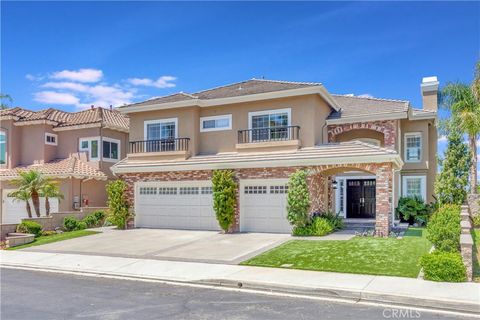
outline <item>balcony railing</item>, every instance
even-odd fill
[[[156,152],[179,151],[188,151],[190,138],[174,138],[170,139],[147,140],[135,141],[130,141],[130,153],[137,153]]]
[[[299,134],[300,126],[284,126],[286,127],[262,128],[258,129],[238,130],[238,144],[246,143],[267,142],[274,141],[299,140]]]

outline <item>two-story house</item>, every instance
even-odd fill
[[[64,199],[59,202],[58,199],[50,199],[53,212],[78,209],[83,206],[102,207],[106,205],[106,193],[105,186],[107,181],[114,178],[110,168],[113,164],[126,156],[126,147],[128,140],[128,118],[114,109],[94,108],[72,113],[50,108],[36,112],[17,107],[0,111],[0,175],[2,203],[0,214],[2,223],[16,223],[27,216],[24,203],[7,196],[14,188],[9,181],[18,177],[19,171],[34,169],[59,182]],[[44,212],[44,199],[41,199],[41,211]]]
[[[432,201],[436,167],[437,130],[436,126],[438,80],[426,77],[421,85],[424,109],[415,109],[406,101],[330,94],[322,84],[264,80],[254,79],[194,93],[178,93],[118,108],[130,117],[130,141],[127,157],[112,167],[113,172],[129,184],[129,198],[134,202],[136,227],[219,230],[212,206],[211,174],[215,169],[232,169],[239,185],[235,224],[231,231],[250,232],[291,232],[286,216],[286,197],[289,175],[299,169],[307,169],[312,211],[334,210],[347,219],[359,219],[375,222],[377,233],[387,235],[395,219],[394,208],[401,195],[419,195],[427,201]]]

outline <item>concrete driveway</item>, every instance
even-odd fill
[[[250,233],[222,234],[216,231],[198,231],[155,229],[133,229],[124,231],[116,230],[109,230],[102,233],[24,249],[26,251],[45,252],[68,253],[110,256],[157,259],[162,260],[192,261],[231,264],[235,264],[268,250],[292,238],[287,234]]]

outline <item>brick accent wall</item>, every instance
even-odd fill
[[[239,169],[234,170],[237,183],[242,179],[277,179],[288,178],[294,172],[299,169],[303,169],[308,170],[309,174],[308,183],[309,185],[312,204],[311,211],[321,211],[332,206],[333,202],[333,194],[329,177],[336,172],[343,169],[348,170],[355,169],[372,173],[377,175],[377,185],[376,190],[377,198],[376,202],[377,210],[377,233],[381,236],[387,236],[389,232],[391,217],[391,209],[392,163],[371,163],[373,164],[327,165],[300,167],[257,168]],[[132,173],[119,175],[121,179],[125,180],[128,186],[127,196],[134,206],[134,182],[162,181],[168,181],[211,180],[212,170],[198,170],[196,171],[158,172],[156,173]],[[231,232],[238,232],[240,227],[239,224],[239,191],[237,188],[237,204],[235,218],[235,222],[230,231]],[[325,189],[330,190],[327,193]]]
[[[384,143],[386,148],[395,149],[396,135],[396,128],[394,120],[387,120],[383,121],[363,122],[333,125],[328,125],[328,142],[335,142],[337,136],[345,132],[358,129],[367,129],[376,131],[382,133],[384,136]]]

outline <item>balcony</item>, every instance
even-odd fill
[[[179,159],[186,159],[189,155],[189,144],[190,138],[174,138],[170,139],[142,140],[129,142],[129,150],[128,157],[141,160],[144,159],[150,159],[153,157],[157,158],[174,160]]]
[[[238,130],[238,142],[236,145],[237,150],[242,151],[259,151],[264,148],[269,151],[273,151],[280,150],[280,151],[295,150],[300,147],[300,141],[299,136],[300,126],[286,126],[284,127],[266,128],[242,130]]]

